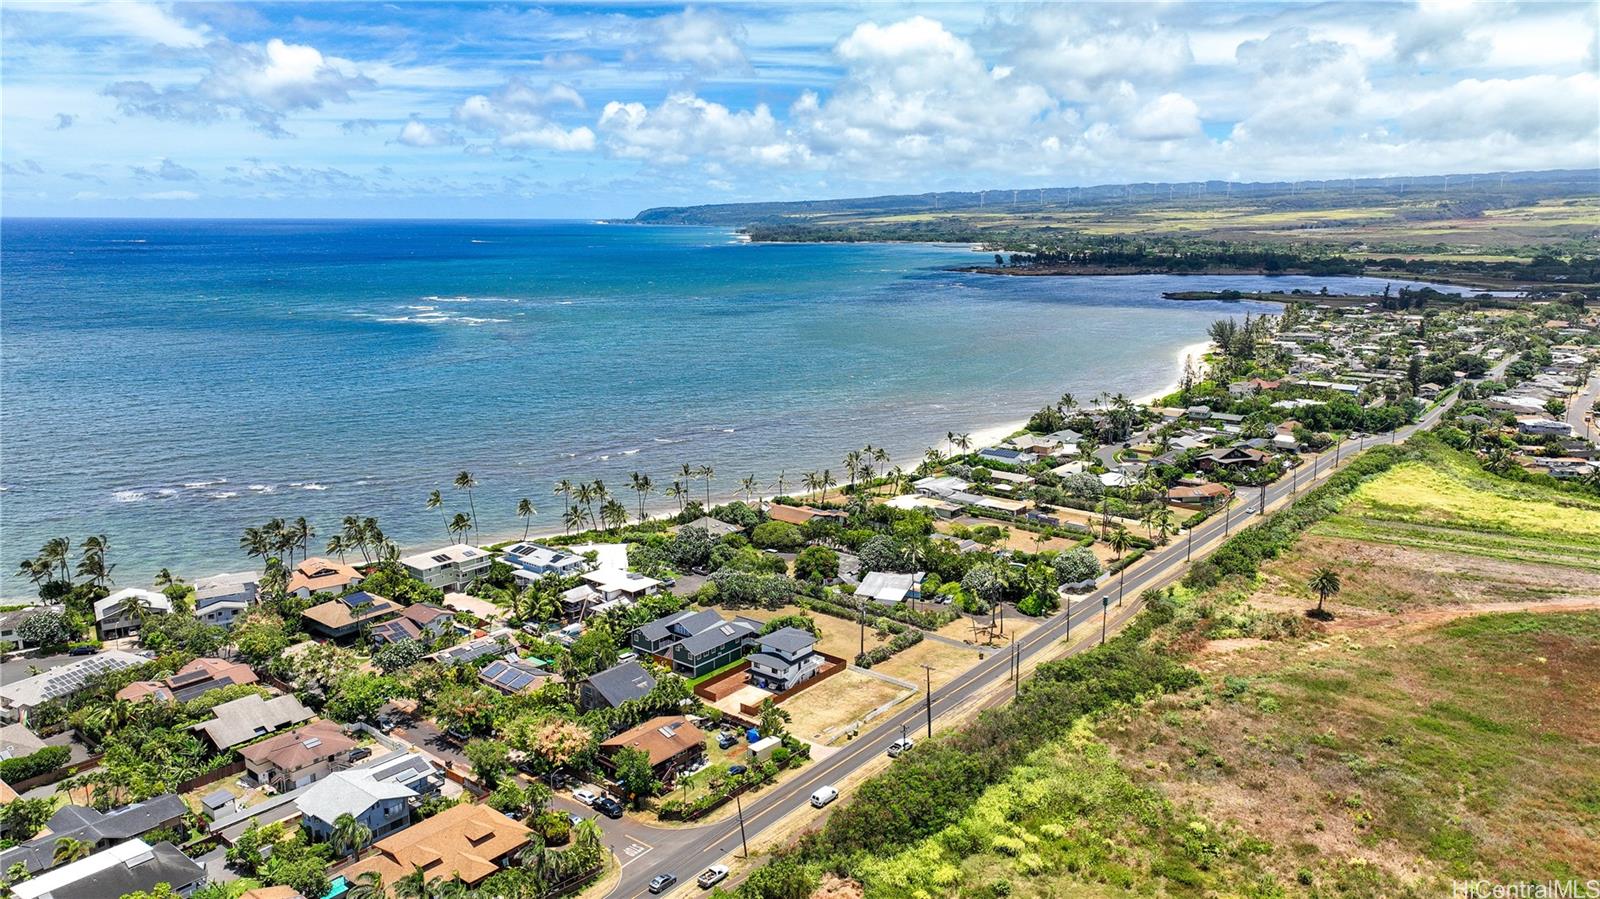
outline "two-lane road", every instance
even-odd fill
[[[1321,454],[1306,456],[1299,467],[1264,490],[1242,490],[1239,507],[1208,520],[1131,566],[1122,578],[1109,578],[1103,586],[1079,599],[1019,640],[1013,651],[994,653],[936,692],[931,704],[935,720],[974,701],[983,706],[1002,703],[1010,694],[997,687],[1008,678],[1014,651],[1025,664],[1039,654],[1054,655],[1068,633],[1085,627],[1101,628],[1103,615],[1110,631],[1138,612],[1140,595],[1147,589],[1161,587],[1177,579],[1187,567],[1191,548],[1195,560],[1214,550],[1225,536],[1260,516],[1263,494],[1268,512],[1320,481],[1371,445],[1403,441],[1417,430],[1434,426],[1455,399],[1454,394],[1412,424],[1392,434],[1343,441]],[[904,728],[919,737],[926,734],[926,703],[911,702],[830,756],[811,763],[790,780],[744,799],[744,829],[750,840],[806,807],[810,796],[820,785],[838,783],[884,753]],[[649,844],[649,854],[623,860],[622,877],[607,899],[635,899],[646,892],[650,878],[666,871],[680,878],[678,889],[695,889],[689,882],[701,870],[740,849],[740,827],[735,818],[698,827],[658,828],[627,821],[609,843]]]

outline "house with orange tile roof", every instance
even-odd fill
[[[420,868],[425,880],[459,878],[470,887],[476,885],[502,868],[513,855],[529,844],[531,829],[485,805],[460,803],[372,845],[368,856],[340,870],[347,882],[356,882],[362,873],[377,872],[391,890],[396,882]]]
[[[306,599],[316,592],[337,593],[360,583],[364,576],[351,565],[322,558],[314,557],[303,560],[296,566],[287,583],[286,592]]]

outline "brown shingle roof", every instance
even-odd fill
[[[485,805],[461,804],[452,807],[374,844],[375,853],[339,871],[353,883],[362,872],[377,871],[391,890],[394,883],[412,872],[414,867],[421,867],[427,880],[437,877],[447,880],[456,874],[471,887],[500,869],[495,860],[520,849],[529,842],[530,829]]]
[[[703,745],[705,740],[704,733],[681,716],[659,716],[602,742],[601,747],[602,752],[615,752],[627,747],[645,751],[648,755],[652,766],[662,763],[691,748]]]
[[[361,580],[362,576],[354,567],[344,563],[314,557],[306,560],[297,565],[287,584],[286,590],[291,593],[305,587],[313,592],[338,590]]]
[[[337,723],[320,721],[299,727],[243,748],[239,753],[248,761],[259,763],[268,762],[285,771],[293,772],[309,766],[321,759],[326,759],[356,748],[357,742],[344,735],[342,728]]]

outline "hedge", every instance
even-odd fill
[[[60,746],[47,746],[29,755],[15,758],[0,760],[0,780],[13,784],[54,771],[68,764],[71,754],[69,748]]]
[[[945,608],[912,610],[907,604],[884,605],[879,605],[869,613],[869,619],[886,618],[896,623],[931,630],[937,630],[959,617],[955,611]],[[855,621],[860,618],[860,609],[827,599],[808,597],[795,597],[796,606]],[[899,633],[897,629],[890,627],[891,632]]]
[[[889,643],[857,655],[854,660],[856,667],[868,668],[887,660],[896,654],[921,642],[925,636],[921,630],[907,629],[893,636]]]

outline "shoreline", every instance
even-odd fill
[[[1181,387],[1185,363],[1192,358],[1198,375],[1206,369],[1204,357],[1214,346],[1210,338],[1181,346],[1175,356],[1172,380],[1163,387],[1133,400],[1134,404],[1149,405]],[[1025,428],[1028,419],[1024,418],[977,428],[968,432],[974,449],[996,443]],[[525,537],[515,534],[508,537],[495,535],[476,544],[479,548],[523,541],[539,542],[571,535],[563,532],[546,531],[539,533],[531,532]],[[646,512],[654,522],[678,513],[673,505],[656,506],[646,503]],[[743,501],[742,496],[712,493],[712,505]],[[890,458],[889,466],[914,467],[923,460],[918,455],[914,460]],[[942,435],[929,444],[949,453],[955,450]],[[402,555],[435,549],[437,544],[417,547],[402,547]],[[760,494],[756,502],[770,502],[779,494]],[[631,513],[627,525],[641,524],[641,520]],[[809,495],[789,492],[785,495],[797,497]]]
[[[1480,292],[1507,291],[1526,293],[1542,289],[1554,289],[1555,285],[1538,285],[1486,279],[1473,279],[1471,275],[1457,278],[1436,274],[1425,274],[1380,270],[1333,274],[1296,270],[1267,271],[1263,269],[1233,268],[1220,268],[1197,271],[1176,272],[1134,267],[1040,266],[960,266],[946,270],[959,273],[1017,277],[1122,277],[1126,276],[1215,277],[1276,277],[1280,276],[1362,278],[1416,281]]]

